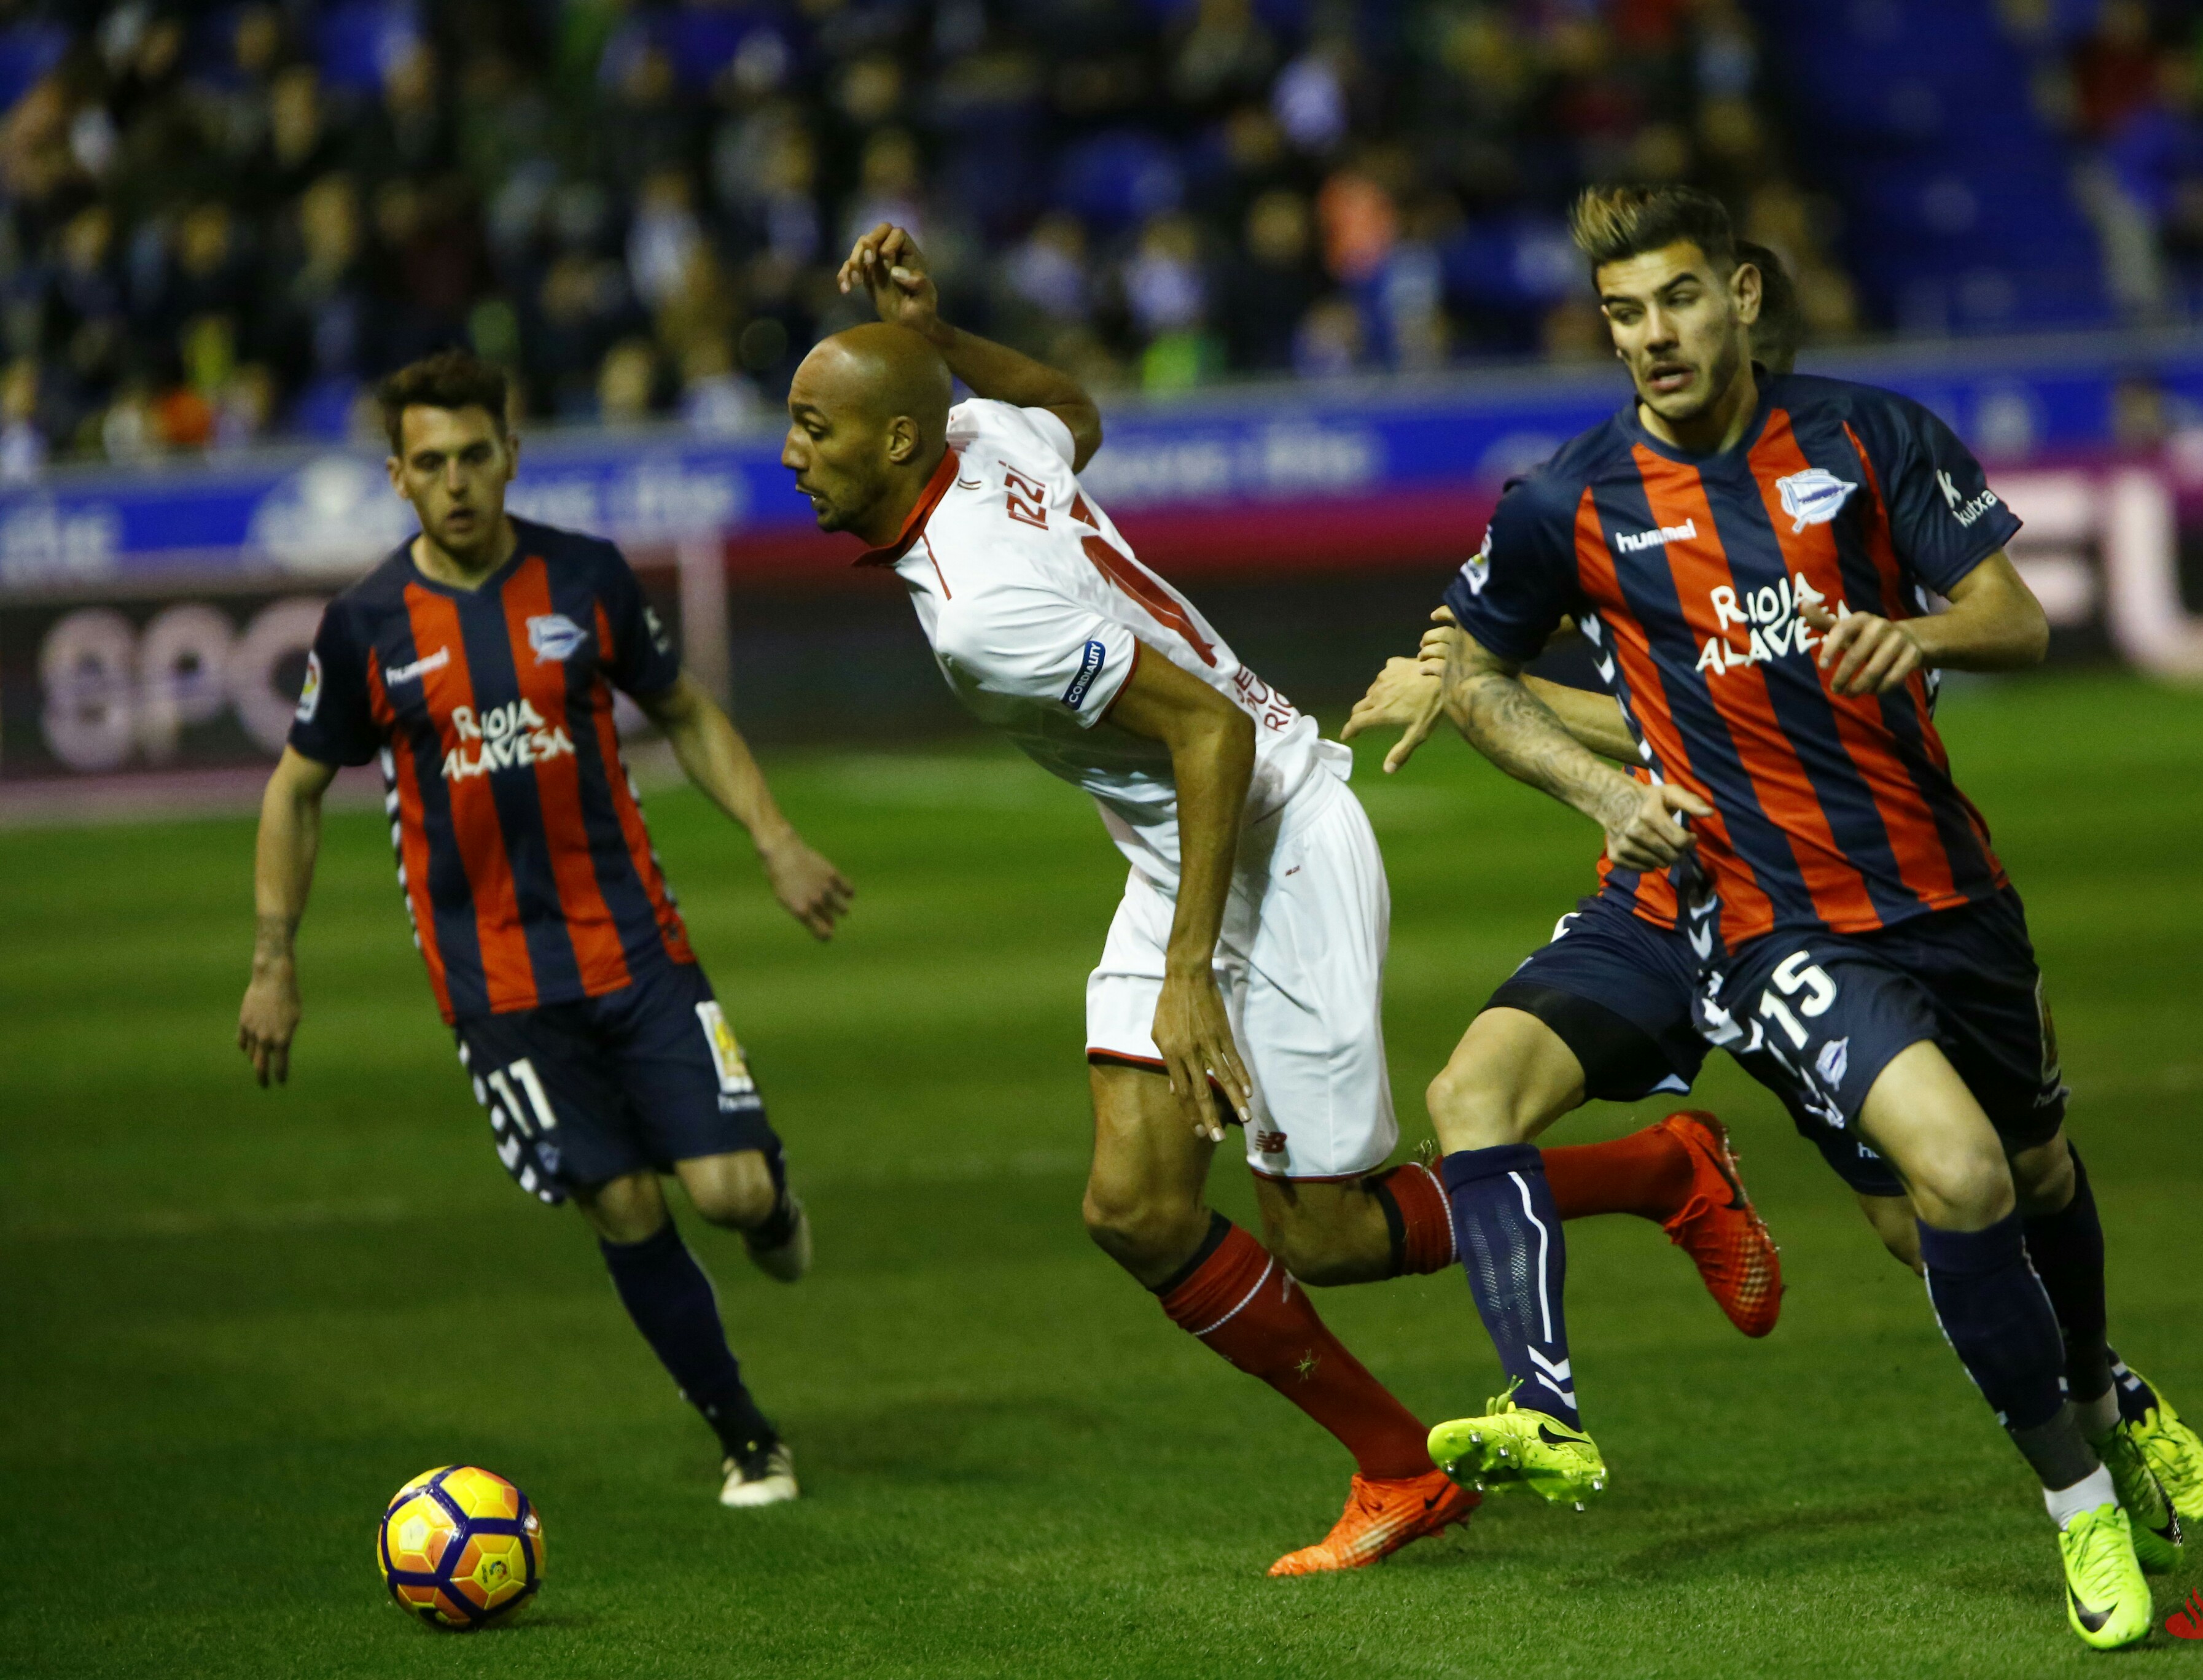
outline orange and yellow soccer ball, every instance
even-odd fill
[[[475,1466],[445,1466],[422,1474],[406,1483],[391,1500],[377,1530],[377,1563],[395,1602],[432,1624],[464,1629],[477,1628],[524,1603],[540,1589],[544,1567],[544,1538],[540,1518],[523,1492],[503,1478]]]

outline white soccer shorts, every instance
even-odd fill
[[[1377,841],[1362,807],[1342,781],[1320,769],[1280,811],[1243,834],[1236,876],[1215,959],[1217,979],[1255,1091],[1245,1147],[1250,1168],[1265,1176],[1324,1182],[1355,1179],[1383,1164],[1398,1140],[1381,1031],[1382,977],[1389,934],[1389,890]],[[1087,1040],[1090,1057],[1161,1068],[1150,1029],[1163,978],[1174,900],[1136,871],[1132,873],[1087,989]]]

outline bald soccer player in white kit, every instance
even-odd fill
[[[1097,1129],[1084,1215],[1094,1241],[1156,1296],[1172,1322],[1292,1401],[1349,1447],[1358,1465],[1344,1514],[1326,1540],[1278,1559],[1273,1575],[1359,1567],[1468,1517],[1479,1498],[1432,1467],[1423,1427],[1323,1325],[1302,1288],[1442,1270],[1456,1255],[1443,1190],[1420,1165],[1383,1169],[1398,1139],[1384,1053],[1380,997],[1391,907],[1382,860],[1367,816],[1346,785],[1353,755],[1243,664],[1194,606],[1143,564],[1075,476],[1100,444],[1099,411],[1071,377],[942,322],[935,286],[908,233],[884,224],[857,242],[840,280],[868,289],[883,319],[818,344],[794,376],[783,458],[824,530],[847,530],[873,545],[859,563],[895,569],[948,684],[968,707],[1043,767],[1092,793],[1131,872],[1087,995],[1087,1051]],[[1673,1118],[1634,1136],[1567,1152],[1633,1193],[1570,1211],[1630,1211],[1660,1218],[1706,1270],[1707,1238],[1765,1237],[1730,1175],[1707,1179],[1698,1135]],[[1243,1124],[1267,1246],[1206,1205],[1203,1184],[1227,1120]],[[952,372],[976,394],[952,408]]]

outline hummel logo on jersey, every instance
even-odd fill
[[[444,647],[406,664],[393,668],[386,674],[386,683],[396,683],[420,678],[430,672],[442,669],[450,663],[450,648]]]
[[[586,641],[588,633],[563,614],[553,613],[529,617],[526,622],[527,633],[538,664],[563,663]]]
[[[1985,486],[1981,495],[1970,499],[1964,498],[1947,470],[1939,469],[1936,475],[1938,484],[1952,516],[1962,527],[1969,527],[1990,509],[1999,504],[1999,498],[1994,492]]]
[[[495,770],[529,765],[574,754],[574,745],[564,727],[552,728],[524,698],[489,710],[478,717],[470,707],[454,707],[450,722],[461,743],[446,754],[441,771],[447,781],[463,781]]]
[[[1808,526],[1832,522],[1857,485],[1822,469],[1811,468],[1775,480],[1784,511],[1792,516],[1793,533],[1801,532]]]
[[[1669,542],[1694,539],[1698,534],[1693,519],[1687,518],[1681,524],[1638,533],[1615,533],[1613,539],[1614,547],[1621,553],[1632,553],[1656,546],[1663,546]]]

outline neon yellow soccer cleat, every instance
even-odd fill
[[[2074,1516],[2060,1531],[2059,1541],[2067,1583],[2069,1621],[2077,1636],[2094,1648],[2110,1650],[2137,1642],[2150,1634],[2153,1616],[2151,1595],[2135,1554],[2126,1512],[2109,1503]]]
[[[2133,1435],[2132,1428],[2123,1423],[2090,1442],[2113,1480],[2121,1506],[2128,1516],[2135,1556],[2147,1573],[2168,1573],[2178,1561],[2183,1538],[2181,1519]]]
[[[2203,1524],[2203,1439],[2180,1418],[2169,1401],[2152,1385],[2159,1402],[2140,1422],[2128,1425],[2129,1433],[2180,1517],[2186,1522]]]
[[[1515,1484],[1525,1485],[1549,1503],[1572,1503],[1580,1511],[1587,1496],[1605,1490],[1608,1473],[1600,1452],[1587,1434],[1542,1412],[1517,1407],[1509,1398],[1512,1389],[1490,1400],[1488,1415],[1444,1422],[1430,1430],[1426,1447],[1433,1463],[1459,1485],[1494,1492]]]

